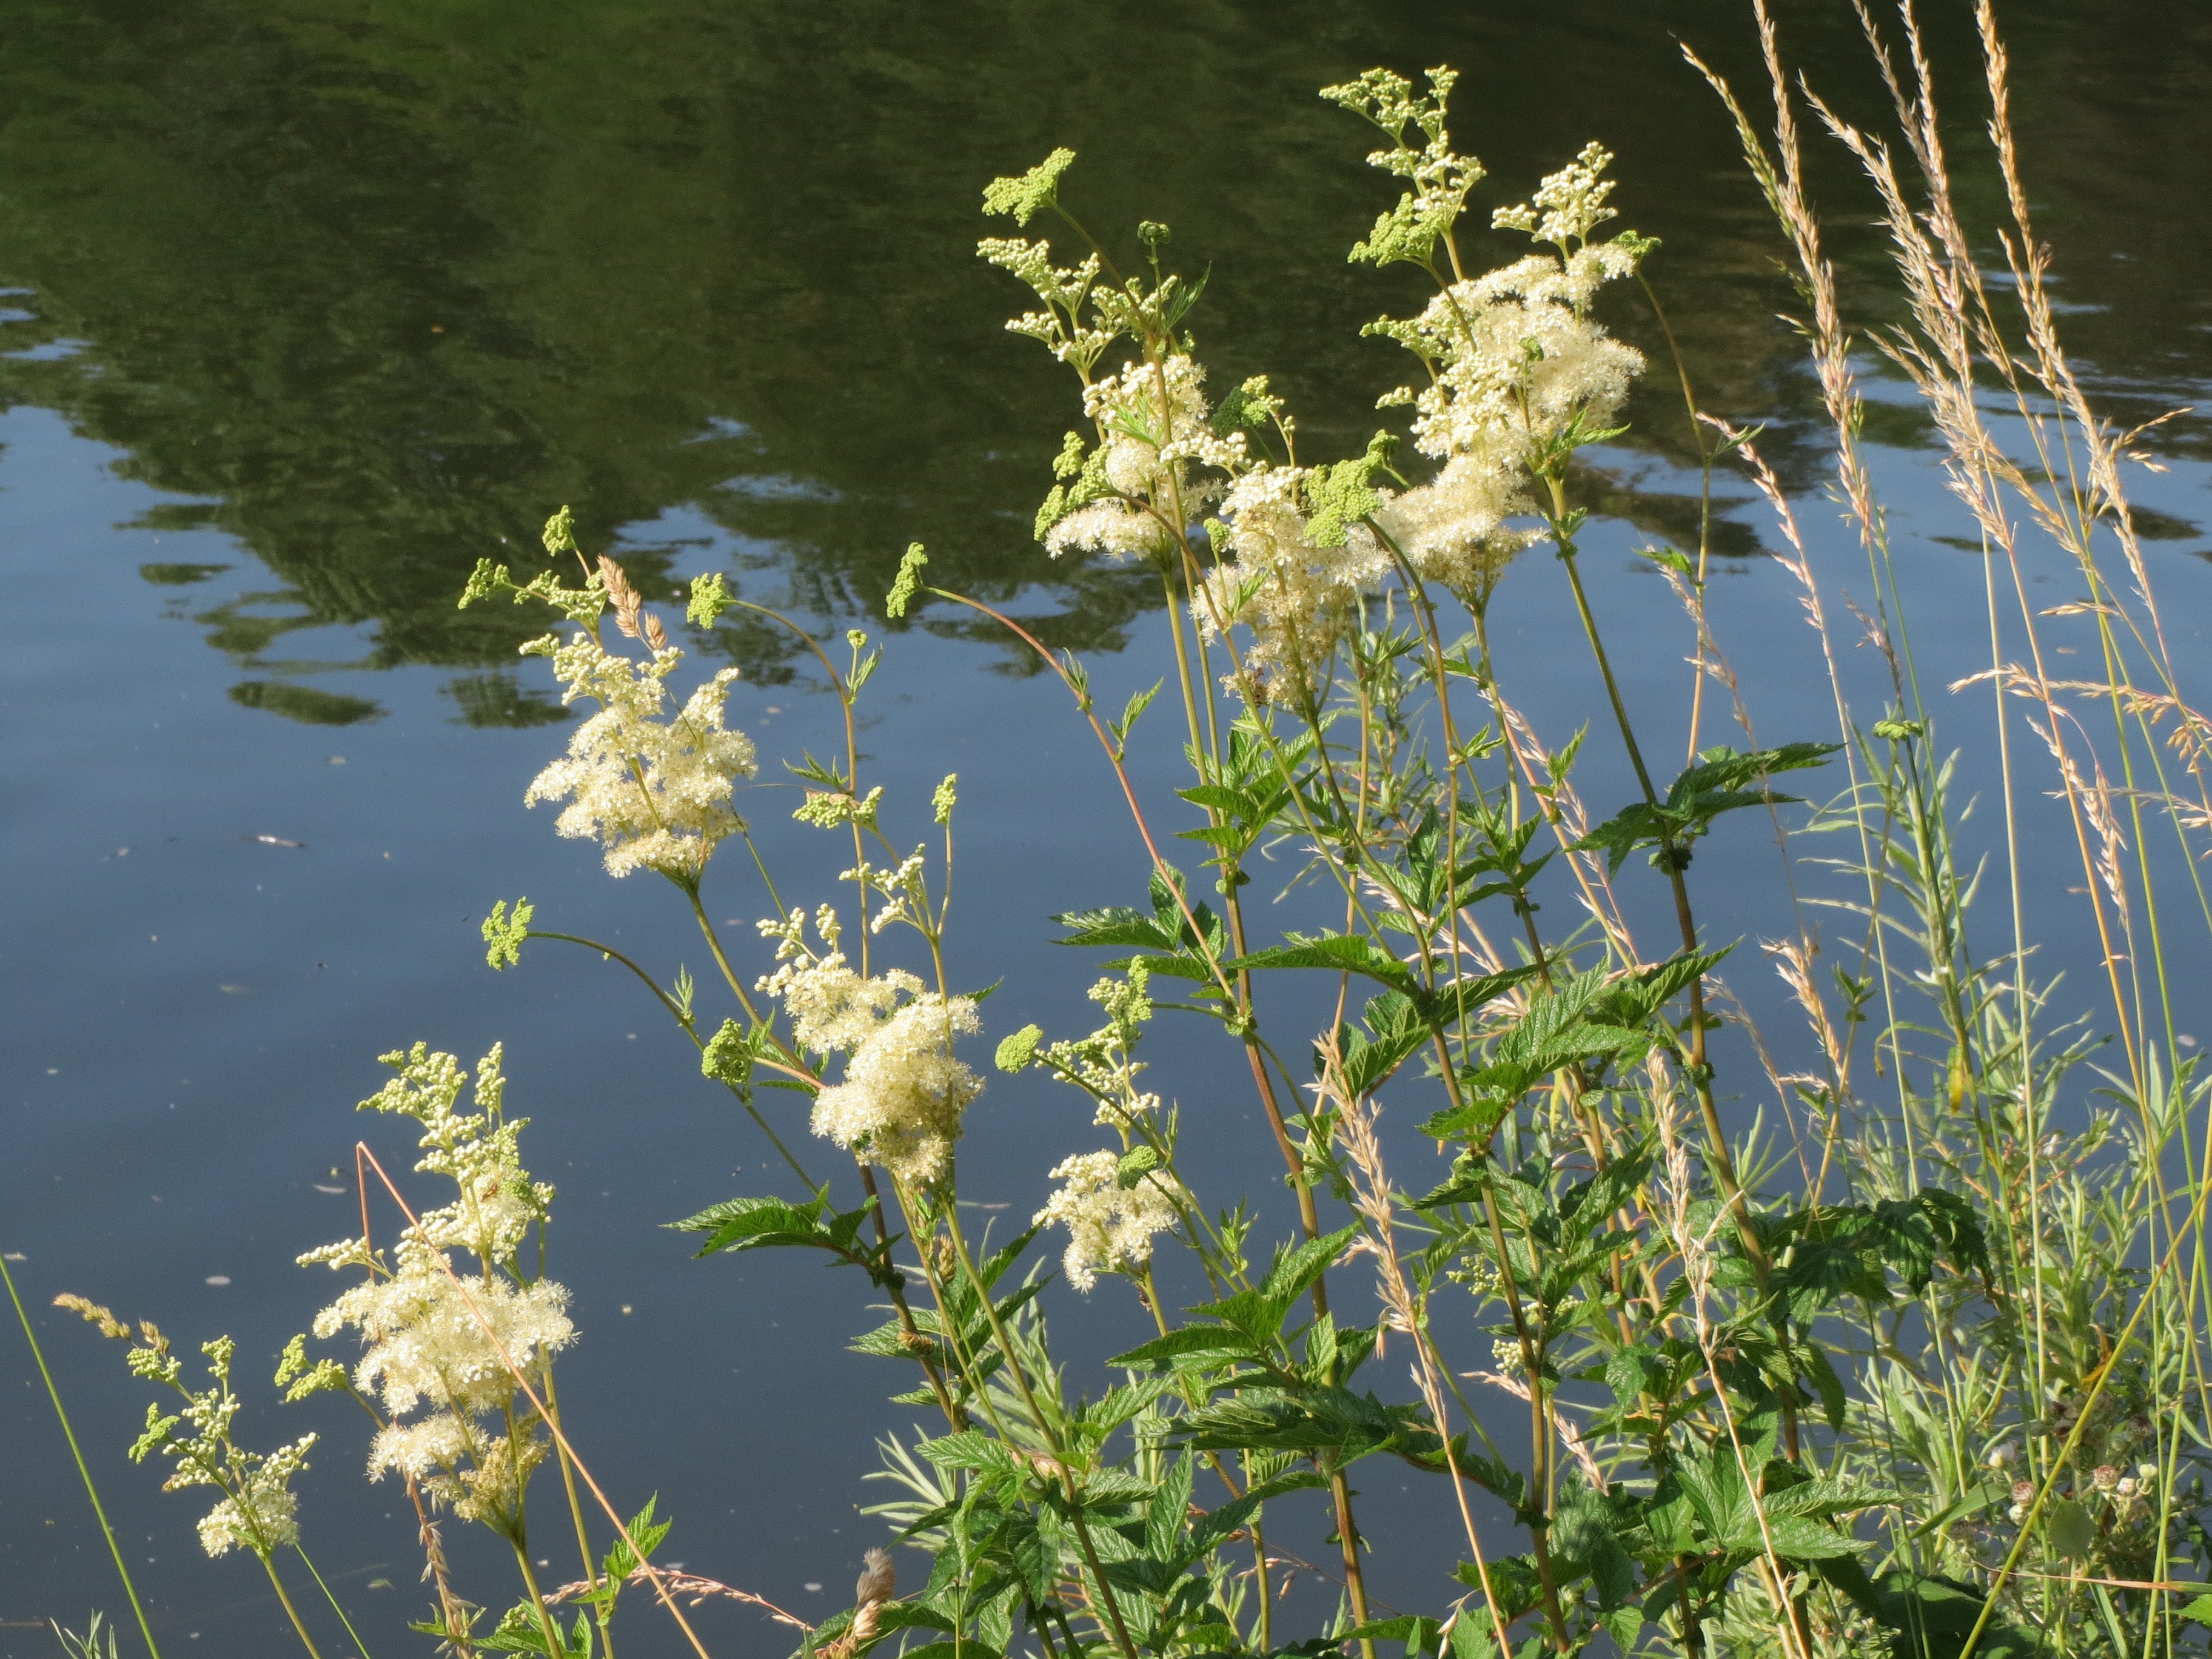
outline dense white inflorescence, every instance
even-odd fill
[[[973,1000],[926,993],[897,1008],[860,1042],[846,1064],[842,1081],[819,1091],[811,1117],[814,1133],[849,1149],[860,1149],[907,1186],[934,1186],[951,1171],[952,1146],[962,1133],[963,1111],[981,1091],[981,1079],[950,1052],[953,1036],[981,1030]]]
[[[1066,1225],[1070,1237],[1062,1265],[1071,1283],[1086,1292],[1095,1286],[1099,1273],[1138,1268],[1151,1261],[1155,1235],[1172,1229],[1178,1216],[1164,1183],[1170,1177],[1155,1170],[1125,1188],[1119,1181],[1120,1158],[1109,1149],[1069,1157],[1051,1170],[1051,1177],[1063,1183],[1032,1219],[1036,1225]]]
[[[1078,549],[1096,549],[1120,557],[1173,556],[1182,529],[1177,513],[1188,514],[1201,504],[1206,493],[1190,483],[1187,457],[1210,435],[1202,367],[1188,356],[1176,356],[1156,366],[1139,360],[1085,387],[1085,410],[1103,434],[1084,476],[1109,494],[1075,507],[1045,532],[1044,544],[1054,557]]]
[[[641,867],[655,870],[684,884],[696,884],[717,842],[746,827],[731,805],[736,779],[752,777],[757,767],[751,738],[723,725],[725,699],[738,671],[725,668],[698,687],[672,716],[662,718],[667,700],[666,678],[684,653],[671,646],[642,660],[608,651],[591,632],[579,629],[563,644],[551,634],[523,647],[525,653],[550,656],[567,703],[590,697],[602,706],[573,733],[568,754],[547,766],[526,792],[526,804],[567,800],[556,824],[559,835],[602,841],[606,870],[618,878]]]
[[[1194,611],[1205,637],[1217,639],[1229,623],[1242,623],[1252,635],[1241,660],[1249,684],[1265,701],[1297,702],[1318,694],[1341,641],[1358,623],[1359,595],[1376,588],[1390,567],[1387,549],[1364,524],[1348,526],[1339,546],[1316,544],[1299,501],[1311,474],[1305,469],[1261,463],[1232,478],[1219,505],[1220,544],[1231,558],[1211,572]]]
[[[263,1553],[298,1544],[297,1495],[289,1489],[290,1478],[307,1467],[306,1455],[319,1437],[312,1432],[262,1459],[244,1475],[238,1497],[227,1497],[197,1523],[199,1540],[207,1555],[216,1558],[240,1546]],[[173,1476],[164,1489],[196,1483]]]
[[[358,1389],[378,1399],[389,1421],[373,1439],[368,1467],[372,1478],[392,1471],[413,1478],[462,1517],[507,1526],[519,1516],[525,1482],[546,1450],[526,1404],[516,1411],[517,1374],[541,1383],[553,1356],[575,1340],[564,1286],[524,1273],[520,1256],[531,1225],[546,1219],[554,1189],[532,1180],[519,1161],[518,1136],[528,1120],[504,1118],[500,1048],[480,1060],[474,1080],[474,1114],[453,1109],[466,1078],[454,1057],[417,1045],[383,1058],[400,1073],[362,1107],[413,1117],[423,1127],[419,1170],[448,1176],[458,1188],[453,1203],[424,1211],[400,1235],[389,1267],[356,1237],[307,1254],[301,1261],[366,1267],[371,1274],[319,1313],[313,1329],[320,1338],[357,1328],[366,1349],[352,1371]],[[456,1267],[454,1249],[466,1249],[476,1261]]]
[[[758,981],[757,988],[783,1002],[798,1046],[817,1054],[846,1054],[842,1080],[819,1089],[811,1117],[812,1132],[882,1166],[905,1185],[933,1187],[951,1171],[952,1146],[961,1136],[965,1108],[981,1093],[981,1081],[951,1050],[954,1037],[981,1030],[974,999],[929,992],[916,976],[900,969],[866,977],[852,969],[836,946],[841,930],[835,911],[825,905],[816,919],[826,950],[817,956],[803,944],[804,914],[760,921],[762,933],[777,939],[778,969]]]

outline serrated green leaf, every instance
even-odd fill
[[[1127,1370],[1167,1365],[1175,1360],[1202,1354],[1247,1354],[1255,1347],[1251,1337],[1230,1327],[1191,1326],[1176,1329],[1138,1347],[1110,1358],[1106,1364]]]

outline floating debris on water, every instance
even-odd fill
[[[240,837],[243,840],[286,848],[304,850],[306,843],[270,834],[255,834]]]

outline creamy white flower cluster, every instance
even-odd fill
[[[1260,462],[1234,477],[1220,501],[1217,543],[1231,561],[1215,566],[1194,610],[1202,634],[1215,639],[1231,624],[1242,623],[1253,635],[1242,665],[1262,701],[1297,702],[1327,685],[1328,664],[1358,623],[1359,597],[1377,586],[1390,567],[1387,549],[1364,524],[1346,526],[1340,545],[1316,545],[1300,497],[1314,471]]]
[[[606,650],[592,632],[579,629],[564,643],[550,634],[522,647],[524,653],[549,655],[568,703],[590,697],[601,707],[573,733],[567,756],[545,767],[526,792],[526,804],[567,800],[556,824],[561,836],[602,841],[606,870],[617,878],[647,867],[684,884],[696,883],[718,842],[746,827],[731,805],[735,781],[756,773],[755,745],[744,733],[724,727],[724,703],[737,669],[723,669],[697,688],[677,713],[665,719],[667,677],[684,655],[677,647],[662,647],[644,661]]]
[[[373,1439],[368,1470],[373,1478],[392,1470],[412,1477],[462,1517],[510,1528],[520,1513],[523,1487],[547,1446],[527,1425],[531,1411],[513,1412],[519,1372],[539,1384],[555,1354],[574,1340],[565,1287],[548,1279],[527,1278],[517,1256],[531,1224],[545,1219],[554,1189],[532,1180],[519,1161],[518,1134],[528,1121],[504,1119],[501,1050],[495,1047],[476,1069],[473,1115],[453,1110],[465,1076],[455,1058],[417,1045],[382,1057],[400,1073],[362,1108],[410,1115],[423,1126],[422,1170],[447,1176],[459,1189],[453,1203],[424,1212],[400,1235],[389,1267],[356,1237],[301,1255],[301,1262],[366,1267],[371,1274],[318,1314],[313,1329],[325,1340],[356,1328],[366,1347],[352,1374],[358,1389],[378,1398],[389,1421]],[[456,1270],[451,1252],[459,1247],[477,1257],[473,1267]]]
[[[1087,1293],[1102,1273],[1130,1271],[1151,1261],[1154,1236],[1173,1228],[1178,1218],[1169,1185],[1171,1178],[1155,1168],[1126,1188],[1120,1183],[1120,1158],[1109,1149],[1067,1158],[1051,1171],[1051,1178],[1063,1183],[1032,1219],[1036,1225],[1064,1224],[1070,1236],[1062,1266],[1071,1283]]]
[[[236,1445],[229,1431],[240,1403],[228,1384],[235,1343],[226,1335],[203,1345],[201,1352],[207,1358],[210,1387],[197,1392],[184,1388],[180,1365],[156,1327],[142,1325],[143,1345],[131,1349],[128,1362],[135,1375],[178,1389],[187,1401],[179,1417],[164,1417],[157,1406],[149,1405],[146,1429],[130,1451],[134,1462],[160,1449],[173,1462],[163,1491],[214,1486],[226,1494],[198,1523],[198,1538],[206,1554],[217,1558],[234,1547],[244,1547],[263,1558],[298,1542],[297,1498],[289,1483],[307,1466],[307,1455],[319,1437],[312,1432],[265,1455]],[[174,1432],[180,1421],[191,1426],[191,1436],[182,1438]]]
[[[319,1437],[312,1432],[253,1462],[242,1474],[237,1496],[226,1498],[197,1523],[199,1540],[207,1555],[217,1558],[237,1546],[263,1553],[298,1544],[297,1495],[289,1488],[290,1479],[307,1467],[306,1455]],[[178,1481],[174,1476],[166,1486],[202,1483]]]
[[[544,1443],[532,1433],[511,1434],[502,1417],[517,1393],[512,1365],[537,1382],[554,1353],[574,1340],[564,1287],[549,1279],[520,1286],[496,1274],[459,1279],[446,1272],[446,1257],[401,1245],[398,1273],[356,1285],[317,1316],[315,1334],[327,1338],[349,1327],[358,1328],[368,1348],[354,1371],[356,1386],[379,1398],[391,1421],[373,1438],[368,1468],[372,1479],[391,1470],[413,1477],[465,1518],[490,1522],[519,1510],[522,1482],[544,1454]],[[410,1422],[404,1416],[428,1404],[428,1413]]]
[[[1534,509],[1528,488],[1532,471],[1556,465],[1559,446],[1611,423],[1644,362],[1640,352],[1611,337],[1589,313],[1601,285],[1632,274],[1649,245],[1630,232],[1602,244],[1587,241],[1589,232],[1613,212],[1602,204],[1611,185],[1598,175],[1610,156],[1592,145],[1573,167],[1547,179],[1533,204],[1498,210],[1496,220],[1558,246],[1446,288],[1415,318],[1370,325],[1421,357],[1433,377],[1423,389],[1401,388],[1382,401],[1413,405],[1415,447],[1444,464],[1433,480],[1386,501],[1374,517],[1420,574],[1463,595],[1484,595],[1511,558],[1536,537],[1509,527],[1506,520]]]
[[[1607,204],[1614,185],[1603,173],[1614,157],[1595,141],[1589,143],[1569,166],[1545,177],[1528,204],[1498,208],[1492,212],[1492,228],[1518,229],[1538,241],[1553,244],[1569,254],[1586,241],[1598,225],[1619,216]]]
[[[812,1133],[866,1158],[908,1187],[932,1188],[949,1174],[965,1109],[981,1091],[981,1080],[951,1053],[955,1037],[981,1030],[974,999],[931,993],[915,975],[896,969],[872,977],[854,971],[837,946],[841,929],[835,911],[824,905],[816,919],[824,949],[817,954],[805,945],[803,913],[760,921],[762,933],[777,939],[777,970],[758,981],[757,989],[781,1000],[791,1018],[794,1042],[811,1053],[847,1055],[842,1080],[818,1091],[811,1117]]]
[[[1072,550],[1091,548],[1121,557],[1173,555],[1184,515],[1203,504],[1207,493],[1193,483],[1188,465],[1192,459],[1226,461],[1215,446],[1235,441],[1235,454],[1242,457],[1241,433],[1231,441],[1218,440],[1210,430],[1202,367],[1187,355],[1176,355],[1157,365],[1139,360],[1085,386],[1085,411],[1103,434],[1085,471],[1112,492],[1067,513],[1047,531],[1043,539],[1048,553],[1056,557]]]

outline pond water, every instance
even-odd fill
[[[879,1465],[876,1437],[909,1435],[892,1377],[843,1342],[876,1322],[865,1285],[776,1258],[696,1263],[663,1224],[738,1191],[781,1190],[766,1147],[630,981],[585,951],[536,945],[507,974],[485,969],[476,924],[495,899],[527,893],[544,925],[614,942],[665,972],[702,950],[673,895],[650,878],[611,883],[522,789],[565,739],[542,664],[516,665],[542,622],[452,601],[474,561],[520,557],[563,502],[592,549],[612,546],[651,595],[705,569],[835,634],[879,628],[880,594],[914,538],[942,584],[1001,601],[1089,659],[1104,702],[1164,671],[1157,590],[1136,572],[1052,564],[1030,538],[1070,384],[1001,324],[1020,296],[973,258],[980,185],[1066,143],[1083,154],[1067,189],[1096,228],[1164,219],[1180,261],[1214,272],[1194,320],[1218,381],[1262,370],[1290,397],[1308,443],[1355,450],[1403,372],[1358,325],[1417,301],[1343,254],[1387,199],[1359,130],[1312,94],[1372,63],[1465,70],[1455,131],[1511,199],[1596,136],[1619,154],[1626,222],[1665,240],[1651,269],[1704,398],[1759,422],[1835,592],[1867,590],[1856,544],[1820,495],[1823,447],[1778,265],[1783,250],[1677,35],[1750,88],[1749,19],[1734,4],[15,3],[0,62],[0,557],[20,622],[1,659],[0,1237],[170,1651],[276,1654],[288,1639],[250,1563],[207,1562],[193,1537],[198,1494],[165,1496],[122,1455],[144,1409],[119,1352],[45,1304],[59,1290],[158,1321],[186,1349],[237,1336],[245,1436],[325,1437],[302,1487],[317,1561],[380,1655],[422,1603],[404,1498],[358,1478],[366,1434],[332,1401],[278,1412],[264,1364],[334,1291],[291,1264],[357,1224],[351,1147],[362,1135],[396,1169],[407,1142],[350,1106],[380,1083],[380,1051],[420,1038],[469,1057],[505,1042],[530,1162],[558,1186],[554,1272],[575,1291],[563,1405],[584,1454],[619,1498],[677,1518],[668,1556],[811,1617],[844,1607]],[[2181,161],[2206,152],[2212,21],[2167,5],[2037,0],[2008,6],[2016,112],[2074,345],[2124,422],[2191,401],[2212,381],[2212,192]],[[1130,901],[1146,871],[1110,777],[1066,702],[1000,641],[937,609],[892,635],[863,742],[901,822],[960,772],[962,883],[951,966],[963,983],[1001,982],[987,1024],[1088,1030],[1091,957],[1051,946],[1051,911]],[[1598,459],[1588,564],[1633,695],[1670,733],[1688,675],[1686,629],[1633,550],[1695,533],[1694,453],[1674,389],[1656,373]],[[12,1326],[0,1328],[0,1657],[52,1653],[47,1619],[122,1607],[66,1451]],[[1873,434],[1896,515],[1905,579],[1931,686],[1986,665],[1978,562],[1903,386],[1877,380]],[[1747,488],[1731,479],[1713,611],[1767,740],[1826,734],[1826,685]],[[773,759],[836,744],[836,705],[771,630],[731,626],[689,643],[745,669],[730,716],[769,757],[760,838],[789,893],[826,896],[845,860],[793,823]],[[1030,1080],[997,1079],[970,1116],[963,1185],[1003,1231],[1042,1200],[1045,1170],[1093,1141],[1086,1109]],[[2141,479],[2153,560],[2185,660],[2212,615],[2211,423],[2185,417],[2150,440],[2168,471]],[[1279,1208],[1278,1175],[1234,1059],[1199,1030],[1164,1021],[1155,1079],[1182,1102],[1201,1172]],[[1571,611],[1548,560],[1520,568],[1499,600],[1502,668],[1555,742],[1595,713]],[[1363,1465],[1379,1595],[1431,1606],[1455,1557],[1397,1471]],[[1851,304],[1887,320],[1871,206],[1832,156],[1816,179]],[[1784,7],[1791,51],[1850,109],[1871,108],[1869,79],[1843,8]],[[1069,1353],[1095,1358],[1141,1328],[1122,1286],[1048,1303]],[[1718,939],[1774,930],[1770,907],[1725,881],[1708,884],[1708,927]],[[707,890],[739,942],[768,905],[734,857]],[[784,1635],[750,1614],[702,1611],[721,1653],[782,1653]],[[1135,774],[1164,804],[1180,759],[1165,717],[1139,739]],[[2056,834],[2026,850],[2033,890],[2080,880]],[[1626,786],[1603,732],[1593,735],[1584,791],[1600,803]],[[465,1585],[504,1585],[500,1564],[450,1528]],[[1982,118],[1972,75],[1954,73],[1951,106],[1962,145]],[[2043,943],[2054,964],[2094,959],[2054,914]],[[1653,318],[1626,298],[1613,320],[1656,354]],[[1945,12],[1938,60],[1966,71],[1970,40]],[[1968,201],[1995,205],[1978,159],[1961,167]],[[1771,1005],[1751,962],[1735,971],[1754,1010]],[[673,1651],[643,1620],[628,1650]]]

